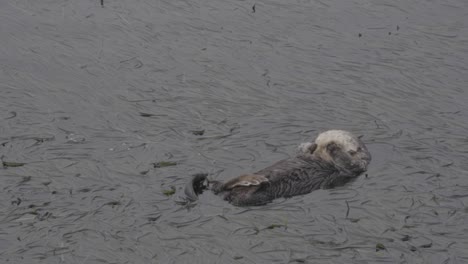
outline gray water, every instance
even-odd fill
[[[224,1],[216,0],[104,0],[104,6],[97,0],[2,0],[0,4],[0,155],[5,166],[0,171],[0,263],[404,263],[468,263],[468,93],[468,7],[465,0],[428,1],[382,0],[329,1],[295,0]],[[345,129],[362,136],[373,156],[367,178],[364,174],[351,184],[332,190],[322,190],[288,199],[279,199],[266,206],[238,208],[209,193],[204,193],[194,205],[180,205],[184,185],[193,173],[208,172],[212,178],[220,180],[261,169],[293,154],[298,143],[312,140],[320,132],[332,128]],[[157,162],[175,162],[168,166],[154,167]]]

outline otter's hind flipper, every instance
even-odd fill
[[[207,173],[200,173],[193,175],[192,179],[186,184],[184,192],[188,200],[193,201],[199,200],[198,199],[198,195],[202,193],[208,187],[205,183],[206,179],[208,175]]]

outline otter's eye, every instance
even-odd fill
[[[349,153],[349,154],[353,156],[356,155],[357,152],[353,150],[351,150],[347,152]]]
[[[333,143],[329,143],[326,147],[329,153],[335,153],[340,148],[336,143],[332,142]]]

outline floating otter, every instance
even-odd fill
[[[255,173],[242,175],[225,182],[207,180],[207,174],[196,174],[186,187],[185,192],[189,200],[196,200],[198,195],[206,189],[211,189],[214,193],[223,195],[224,199],[237,206],[263,205],[279,197],[291,197],[297,195],[305,194],[317,189],[326,189],[344,185],[366,171],[371,160],[371,156],[363,142],[349,132],[340,130],[329,130],[318,135],[314,143],[309,142],[300,144],[298,154],[294,157],[282,160],[270,166]]]

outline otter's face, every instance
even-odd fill
[[[340,130],[330,130],[320,134],[315,141],[317,147],[314,153],[315,156],[328,161],[332,162],[339,167],[359,174],[366,171],[367,167],[371,160],[371,155],[362,141],[349,132]]]

